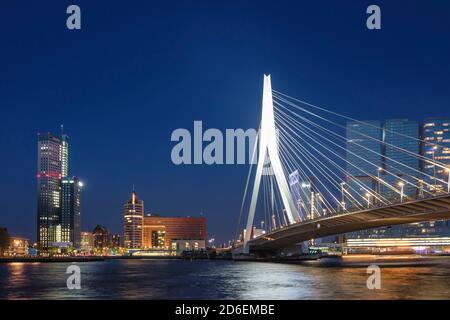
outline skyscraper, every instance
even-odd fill
[[[131,249],[135,249],[142,248],[143,228],[144,204],[143,200],[138,200],[134,189],[130,200],[124,204],[124,244],[125,248]]]
[[[69,156],[69,138],[64,132],[63,125],[61,125],[61,173],[62,177],[67,177],[69,173],[68,154]]]
[[[445,119],[429,119],[424,122],[421,136],[418,122],[405,119],[393,119],[385,121],[382,131],[382,138],[380,142],[381,150],[381,158],[375,157],[371,158],[369,150],[378,150],[378,143],[371,146],[363,139],[358,138],[359,131],[350,135],[347,129],[347,138],[352,140],[347,143],[347,159],[355,164],[359,160],[365,159],[381,166],[376,173],[377,168],[368,164],[358,163],[357,168],[361,167],[372,175],[377,175],[379,182],[374,185],[378,190],[383,198],[390,202],[400,200],[399,186],[401,182],[404,196],[413,198],[419,195],[422,188],[426,188],[430,191],[440,192],[447,187],[448,173],[445,169],[434,165],[432,162],[420,161],[419,157],[411,154],[423,156],[450,166],[450,142],[449,121]],[[368,238],[401,237],[424,235],[432,236],[449,234],[448,223],[441,221],[401,225],[365,230],[348,234],[349,238]],[[348,174],[354,176],[358,173],[357,169],[352,170],[348,165],[347,170]],[[374,137],[379,134],[369,134],[363,125],[361,128],[364,135]],[[351,147],[354,141],[366,148]],[[349,153],[353,153],[354,158],[349,160]],[[347,128],[351,128],[352,123],[348,123]]]
[[[45,250],[51,247],[53,243],[61,241],[61,228],[60,224],[61,204],[61,179],[68,170],[68,139],[65,135],[62,138],[54,136],[50,133],[39,134],[38,139],[38,157],[37,188],[38,197],[37,210],[37,241],[40,247]]]
[[[73,248],[79,249],[81,244],[81,229],[80,223],[81,211],[80,196],[82,184],[77,177],[68,178],[70,177],[63,177],[61,184],[61,216],[60,220],[61,228],[61,242],[72,243]]]
[[[428,189],[433,193],[447,192],[448,188],[448,182],[450,172],[441,166],[438,166],[433,163],[435,161],[442,164],[450,169],[450,120],[447,118],[431,118],[425,120],[422,127],[422,139],[424,142],[422,146],[422,156],[431,160],[431,162],[423,161],[422,164],[422,169],[425,175],[424,178]]]
[[[404,195],[412,198],[417,195],[419,182],[421,178],[419,158],[410,155],[420,153],[419,126],[418,121],[410,121],[406,119],[392,119],[385,121],[383,133],[383,159],[382,170],[380,176],[384,182],[397,189],[399,183],[404,183]],[[383,197],[389,200],[401,197],[399,193],[380,182],[380,192]],[[400,151],[404,150],[408,152]]]
[[[364,204],[366,195],[370,191],[376,189],[376,183],[377,171],[381,164],[382,159],[381,155],[382,149],[382,134],[381,123],[378,121],[366,121],[364,122],[348,122],[346,128],[346,136],[347,140],[346,151],[346,169],[347,175],[346,183],[347,197],[345,197],[346,207],[350,207],[357,203]]]

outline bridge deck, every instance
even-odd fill
[[[316,238],[379,227],[435,220],[450,219],[450,195],[447,195],[395,204],[387,206],[323,217],[308,221],[295,224],[289,226],[266,234],[250,241],[250,247],[252,251],[257,250],[273,249],[287,246],[304,241]]]

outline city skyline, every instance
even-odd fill
[[[387,119],[383,121],[357,122],[348,122],[346,127],[347,145],[347,158],[357,162],[359,168],[352,167],[347,164],[347,172],[356,177],[348,181],[349,192],[355,195],[359,192],[365,193],[364,188],[380,194],[380,199],[367,199],[371,202],[378,203],[384,199],[396,199],[400,201],[404,198],[412,199],[425,197],[427,194],[443,192],[448,186],[443,181],[449,181],[448,172],[427,161],[439,161],[442,165],[450,166],[450,134],[450,118],[429,118],[419,121],[414,121],[405,118],[401,119]],[[421,236],[426,232],[426,236],[445,236],[449,235],[448,221],[434,221],[415,224],[403,225],[364,230],[347,235],[350,238],[376,238]],[[347,207],[351,207],[355,199],[342,196],[347,203]],[[411,154],[420,154],[422,158],[410,157]],[[400,195],[396,187],[401,189]],[[434,154],[429,154],[431,149]]]
[[[380,177],[391,185],[397,185],[396,179],[385,173],[384,168],[394,166],[398,163],[404,163],[410,168],[405,171],[393,172],[400,177],[405,174],[417,180],[410,180],[411,186],[405,186],[405,196],[415,197],[419,194],[418,181],[428,181],[424,189],[433,192],[429,185],[432,181],[422,174],[433,175],[426,163],[410,157],[402,153],[395,152],[395,148],[401,148],[434,160],[430,155],[430,149],[441,156],[435,159],[448,164],[450,156],[446,156],[449,146],[449,118],[435,117],[417,121],[413,121],[405,118],[397,119],[350,121],[346,123],[347,149],[347,160],[356,164],[360,169],[347,165],[347,173],[361,180],[355,185],[351,179],[347,181],[350,188],[349,192],[353,193],[360,189],[360,185],[380,193],[389,199],[399,195],[384,185],[379,185],[370,177],[363,175],[366,173]],[[66,214],[66,229],[64,226],[64,187],[71,186],[66,193],[74,193],[74,185],[79,186],[77,194],[81,191],[82,184],[77,177],[68,177],[68,135],[64,133],[61,125],[61,137],[54,136],[49,132],[43,135],[39,134],[39,152],[42,152],[41,141],[50,139],[62,144],[63,156],[59,156],[62,171],[65,175],[61,181],[61,242],[72,242],[73,234],[80,235],[80,217],[74,220],[73,215]],[[143,200],[139,199],[133,185],[130,199],[124,205],[124,223],[122,232],[125,240],[124,248],[135,249],[142,248],[143,239],[142,230],[144,216],[156,214],[152,213],[145,213]],[[300,199],[304,194],[295,188],[305,184],[294,177],[297,171],[290,174],[291,183],[290,188],[293,198]],[[442,170],[435,172],[441,181],[447,180],[447,173]],[[346,207],[350,208],[354,199],[358,197],[355,193],[351,199],[346,197]],[[412,226],[402,225],[397,227],[415,231]],[[378,170],[365,162],[368,161],[377,164]],[[361,234],[371,234],[371,229],[361,232]],[[75,248],[79,248],[80,238],[76,242]],[[371,150],[369,158],[364,149]],[[79,196],[77,196],[78,206],[78,213],[80,209]],[[303,209],[299,207],[299,214],[302,215]],[[446,185],[439,184],[441,188],[446,189]],[[439,148],[434,147],[435,143],[439,144]],[[72,226],[75,222],[76,231]],[[67,219],[72,219],[70,225]],[[402,179],[412,179],[406,177]]]
[[[30,301],[35,308],[55,300],[67,312],[73,299],[80,308],[91,300],[112,301],[112,312],[148,309],[171,318],[283,318],[305,308],[293,300],[330,303],[333,316],[348,315],[348,308],[332,301],[357,300],[400,301],[403,314],[405,301],[450,299],[450,33],[450,1],[397,0],[319,1],[285,0],[105,1],[4,1],[0,1],[0,167],[4,168],[0,185],[0,300]]]
[[[235,3],[225,8],[212,10],[209,16],[204,15],[207,5],[201,9],[182,5],[175,11],[162,4],[149,11],[144,3],[138,8],[126,8],[111,3],[109,19],[93,4],[81,1],[81,5],[95,24],[87,22],[79,34],[67,34],[56,13],[58,9],[33,5],[22,20],[14,22],[7,16],[0,23],[6,31],[13,24],[16,32],[1,35],[8,43],[0,56],[4,62],[14,58],[23,63],[4,67],[5,81],[0,88],[3,121],[1,143],[11,156],[1,158],[4,168],[14,163],[14,169],[4,173],[9,188],[1,187],[2,224],[13,234],[35,239],[35,152],[36,132],[58,131],[60,124],[64,124],[71,137],[71,157],[69,167],[84,181],[82,231],[103,223],[116,233],[120,232],[123,218],[123,202],[127,200],[131,186],[135,184],[149,212],[181,216],[204,214],[208,219],[208,233],[223,243],[233,237],[248,166],[174,166],[170,161],[170,133],[177,128],[190,127],[193,120],[202,119],[208,127],[227,128],[248,128],[257,126],[260,107],[263,73],[272,73],[275,88],[359,119],[377,119],[408,118],[414,120],[448,116],[450,71],[448,66],[449,46],[441,37],[449,32],[447,23],[420,11],[417,5],[404,8],[395,4],[384,3],[383,18],[391,31],[372,35],[355,26],[363,25],[365,17],[357,14],[365,9],[363,5],[350,4],[344,9],[330,2],[327,10],[313,4],[299,6],[290,11],[263,1],[263,11],[254,11],[252,5]],[[423,58],[428,46],[436,50],[432,61]],[[309,36],[305,26],[317,29],[318,40]],[[157,25],[163,30],[164,36],[157,36],[149,31]],[[122,22],[111,30],[107,27],[111,17]],[[40,63],[30,65],[27,57],[32,52]],[[140,150],[140,157],[130,157],[127,150]],[[40,27],[31,32],[25,20]],[[42,15],[49,15],[48,23],[40,25]],[[279,22],[287,18],[293,22],[287,27]],[[419,39],[424,45],[420,49],[413,45]],[[202,22],[211,25],[207,31],[201,28]],[[48,58],[47,53],[55,51],[61,54]],[[39,47],[31,38],[40,39]],[[269,29],[263,21],[271,21]],[[432,3],[428,10],[437,10]],[[20,52],[27,47],[27,56]],[[15,219],[17,210],[22,219]],[[59,41],[57,46],[48,39]]]

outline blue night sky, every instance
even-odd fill
[[[145,201],[146,213],[181,216],[204,214],[208,218],[207,233],[222,242],[233,238],[248,167],[243,165],[213,166],[174,166],[171,161],[171,132],[178,127],[192,130],[194,120],[202,120],[205,128],[250,128],[259,125],[263,73],[271,73],[274,89],[361,120],[405,117],[418,120],[434,116],[450,116],[450,1],[249,1],[225,0],[141,1],[31,1],[3,0],[0,5],[0,165],[2,172],[0,187],[0,225],[8,227],[11,233],[35,239],[36,208],[37,132],[58,132],[61,123],[70,137],[70,174],[78,176],[85,182],[82,209],[82,229],[92,231],[96,224],[106,225],[114,232],[122,232],[123,203],[128,200],[134,183],[139,197]],[[382,31],[369,31],[366,27],[366,7],[377,3],[382,9]],[[66,7],[71,4],[80,5],[82,13],[82,31],[69,31],[66,27]]]

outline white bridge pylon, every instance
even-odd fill
[[[264,161],[267,155],[270,160],[271,167],[272,167],[276,182],[281,195],[282,201],[289,223],[292,224],[298,221],[297,216],[297,210],[292,197],[284,172],[280,159],[278,151],[278,141],[276,133],[272,93],[271,79],[270,75],[264,75],[264,84],[262,106],[262,116],[261,127],[259,133],[259,147],[258,160],[251,201],[249,211],[244,242],[244,253],[249,253],[249,241],[251,236],[254,223],[254,218],[264,165]]]

